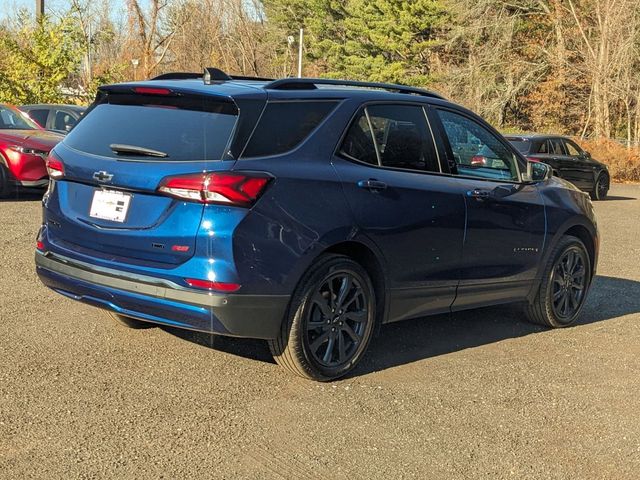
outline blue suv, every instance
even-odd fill
[[[64,296],[104,309],[109,315],[131,327],[158,324],[225,335],[266,339],[277,362],[298,375],[321,381],[342,377],[361,360],[377,327],[383,323],[509,302],[521,302],[530,321],[561,328],[577,320],[598,263],[598,234],[590,198],[567,182],[551,176],[548,165],[529,162],[487,123],[473,113],[428,91],[397,85],[318,79],[263,79],[229,76],[216,69],[206,69],[204,74],[174,73],[143,82],[102,86],[92,106],[46,161],[51,182],[43,200],[44,220],[37,238],[36,265],[41,282]]]

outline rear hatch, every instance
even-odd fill
[[[102,90],[93,106],[62,143],[57,146],[51,158],[63,163],[64,177],[56,181],[47,206],[50,241],[77,251],[121,261],[138,261],[170,266],[184,262],[194,254],[197,235],[204,208],[203,204],[176,199],[159,193],[157,189],[163,179],[175,175],[226,170],[234,164],[228,153],[239,118],[239,108],[230,96],[203,94],[155,86],[151,87],[123,86]]]

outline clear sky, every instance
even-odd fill
[[[0,0],[0,20],[5,18],[19,8],[24,8],[34,13],[35,11],[36,0]],[[70,2],[63,0],[45,0],[45,7],[46,11],[55,13],[67,10]],[[111,0],[114,13],[120,10],[124,9],[126,0]],[[140,3],[145,5],[148,1],[144,0]]]
[[[36,4],[36,0],[0,0],[0,18],[5,18],[12,13],[14,13],[18,8],[23,8],[31,12],[35,13]],[[66,5],[68,9],[69,2],[58,0],[45,0],[45,10],[51,13],[51,11],[59,11],[59,9],[65,9]]]

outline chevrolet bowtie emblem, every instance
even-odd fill
[[[100,182],[104,182],[111,181],[113,177],[113,174],[109,174],[108,172],[104,171],[99,171],[94,173],[92,178]]]

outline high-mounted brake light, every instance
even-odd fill
[[[217,282],[215,281],[196,279],[191,279],[187,278],[185,280],[188,285],[192,287],[197,288],[209,290],[214,290],[222,292],[234,292],[238,290],[241,285],[234,283]]]
[[[53,179],[61,179],[64,175],[64,165],[61,160],[52,153],[49,154],[46,160],[46,166],[49,177]]]
[[[163,179],[159,186],[158,191],[174,197],[209,204],[221,204],[248,207],[254,204],[263,192],[271,177],[262,173],[257,174],[253,173],[247,174],[239,172],[227,173],[193,174],[169,177]]]
[[[149,87],[133,87],[133,91],[138,94],[153,95],[171,95],[173,92],[169,89],[165,88]]]

